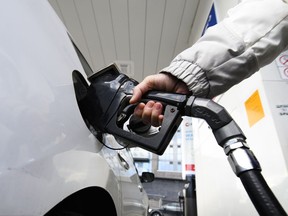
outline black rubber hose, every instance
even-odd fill
[[[267,184],[260,171],[261,170],[251,170],[243,172],[239,176],[240,180],[241,178],[242,183],[246,190],[254,206],[258,212],[260,216],[287,216],[287,214],[273,193],[270,188]]]

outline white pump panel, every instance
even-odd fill
[[[288,125],[288,80],[285,76],[286,65],[279,65],[279,58],[287,54],[283,53],[272,63],[262,69],[251,77],[234,87],[224,94],[216,98],[215,101],[224,107],[240,127],[247,138],[247,143],[257,158],[262,168],[262,175],[287,213],[288,210],[288,177],[287,173],[288,157],[288,135],[287,131]],[[198,215],[217,215],[221,216],[230,215],[237,216],[250,215],[258,215],[243,186],[239,178],[233,173],[223,149],[218,145],[211,130],[203,120],[194,119],[193,124],[198,124],[198,129],[194,134],[195,138],[196,182]]]

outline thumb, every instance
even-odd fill
[[[137,103],[137,102],[141,100],[143,94],[141,90],[137,85],[133,90],[133,94],[129,102],[131,104]]]
[[[133,94],[131,99],[130,100],[130,104],[133,104],[141,100],[142,96],[150,90],[155,89],[157,87],[157,83],[155,81],[155,77],[158,75],[151,75],[146,77],[144,77],[146,78],[133,89]]]

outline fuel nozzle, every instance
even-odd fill
[[[241,137],[245,140],[246,139],[241,130],[224,108],[210,99],[198,98],[181,94],[155,91],[151,91],[144,95],[140,102],[146,102],[150,100],[161,102],[164,108],[164,118],[162,123],[157,132],[147,135],[146,131],[150,128],[150,125],[146,125],[132,118],[134,110],[137,104],[130,104],[129,101],[133,93],[133,89],[139,83],[120,72],[116,65],[113,64],[92,75],[88,78],[90,84],[83,100],[85,105],[82,106],[85,111],[85,118],[89,123],[93,129],[99,133],[110,133],[122,144],[137,146],[159,155],[162,155],[170,142],[182,121],[182,116],[187,116],[201,118],[205,120],[212,129],[215,137],[219,145],[223,147],[227,140],[237,137]],[[124,125],[130,118],[129,130],[125,130]]]
[[[146,94],[140,102],[145,102],[149,100],[154,100],[162,102],[164,106],[164,119],[161,126],[156,133],[151,134],[147,137],[145,133],[140,133],[139,128],[128,131],[124,129],[125,124],[133,114],[134,109],[138,104],[129,104],[129,101],[133,93],[133,89],[139,83],[120,72],[115,63],[92,75],[88,79],[91,83],[87,90],[87,93],[83,101],[85,101],[85,118],[97,133],[110,133],[122,144],[137,146],[157,154],[162,155],[178,128],[182,120],[182,115],[187,98],[188,97],[185,95],[150,91],[152,92]]]

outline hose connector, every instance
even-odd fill
[[[249,147],[245,141],[241,138],[233,138],[226,142],[223,147],[225,153],[228,157],[228,160],[232,169],[237,176],[238,176],[242,173],[249,170],[260,170],[261,172],[261,168],[260,164],[257,159],[253,153],[249,148]]]

